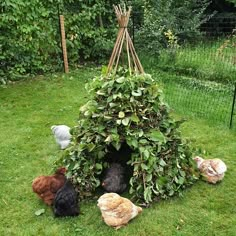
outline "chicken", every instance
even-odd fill
[[[72,184],[69,180],[67,180],[63,187],[60,188],[57,192],[53,202],[53,208],[55,217],[74,216],[80,215],[79,214],[78,197],[73,185]]]
[[[106,193],[101,196],[98,200],[98,204],[97,204],[101,211],[103,220],[104,220],[107,225],[110,226],[115,227],[113,228],[118,229],[123,226],[124,226],[132,219],[142,212],[142,208],[137,206],[132,203],[129,199],[121,197],[118,194],[114,193]]]
[[[66,181],[65,172],[66,172],[66,168],[62,167],[56,171],[54,175],[50,176],[40,176],[34,179],[32,185],[33,192],[35,192],[38,196],[41,199],[48,205],[52,205],[55,195],[59,189],[63,186]]]
[[[102,182],[102,187],[108,192],[120,193],[124,192],[127,186],[127,185],[125,182],[125,169],[121,164],[117,163],[111,163],[109,168],[106,170],[105,175]]]
[[[218,159],[213,159],[205,160],[202,158],[198,156],[197,156],[193,159],[196,161],[198,169],[200,170],[200,172],[204,178],[207,182],[215,184],[217,182],[223,179],[224,175],[224,174],[227,170],[227,168],[225,164],[222,160]]]
[[[65,125],[54,125],[50,127],[52,128],[51,129],[53,133],[57,143],[58,143],[61,149],[63,149],[67,148],[70,143],[71,137],[70,131],[70,127],[69,127]]]

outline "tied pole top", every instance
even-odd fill
[[[144,71],[137,54],[135,50],[134,46],[129,34],[127,27],[128,25],[131,12],[131,7],[129,7],[127,11],[125,4],[123,10],[120,5],[116,6],[113,6],[114,8],[117,19],[119,25],[119,29],[116,41],[109,62],[107,71],[107,75],[111,73],[114,66],[114,73],[116,73],[119,64],[120,58],[122,52],[126,53],[127,56],[128,66],[130,74],[135,73],[143,74],[145,72]]]
[[[123,11],[120,5],[116,6],[114,4],[113,8],[114,7],[115,12],[119,26],[119,28],[127,28],[131,12],[131,7],[128,8],[128,11],[126,11],[126,7],[124,5],[124,9]]]

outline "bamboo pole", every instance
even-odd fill
[[[61,37],[61,42],[63,55],[64,69],[65,73],[68,73],[69,71],[68,61],[67,54],[66,42],[65,33],[64,20],[64,16],[62,15],[60,15],[60,21]]]
[[[128,59],[128,63],[130,75],[134,70],[137,73],[144,73],[144,71],[135,49],[131,39],[127,28],[131,12],[131,7],[129,7],[127,12],[125,5],[123,9],[119,4],[118,6],[114,6],[114,8],[117,19],[119,26],[119,30],[118,32],[116,41],[111,55],[108,66],[107,74],[111,73],[114,65],[115,69],[114,67],[114,73],[116,73],[119,64],[120,58],[121,53],[123,48],[126,49]]]

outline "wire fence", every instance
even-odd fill
[[[235,99],[235,90],[236,86],[227,85],[223,85],[215,82],[198,80],[196,79],[184,77],[177,77],[174,79],[163,77],[159,82],[163,84],[164,93],[166,101],[175,112],[184,116],[188,116],[193,117],[208,119],[211,123],[222,124],[231,128],[235,121],[233,118],[233,102]]]
[[[167,72],[170,72],[179,75],[169,78],[164,75],[160,82],[163,83],[165,97],[170,106],[178,113],[187,116],[198,117],[203,118],[215,123],[223,124],[231,128],[236,122],[234,115],[235,97],[236,65],[236,16],[228,18],[219,17],[201,26],[201,34],[199,38],[181,42],[177,47],[155,48],[160,53],[155,56],[150,51],[151,57],[146,50],[144,56],[141,52],[141,60],[146,68],[153,72],[157,69]],[[135,26],[135,19],[137,13],[133,15],[133,24],[131,24],[130,31],[135,43],[138,53],[143,50],[139,47],[138,36],[138,31],[139,25]]]

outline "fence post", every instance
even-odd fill
[[[234,113],[234,111],[236,96],[236,81],[235,83],[234,92],[232,104],[231,114],[230,121],[230,130],[232,127]]]
[[[63,56],[64,65],[64,69],[65,73],[68,73],[69,72],[68,61],[67,55],[66,42],[65,35],[64,20],[64,16],[62,15],[58,16],[60,17],[60,23],[61,37],[61,41]]]

